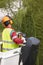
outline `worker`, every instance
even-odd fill
[[[13,22],[11,18],[12,17],[7,16],[3,17],[2,22],[2,23],[5,28],[2,33],[2,42],[3,40],[2,51],[5,52],[11,50],[15,48],[18,48],[19,46],[19,44],[23,44],[23,40],[19,38],[16,32],[12,27]]]

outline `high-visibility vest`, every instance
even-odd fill
[[[2,49],[3,52],[11,50],[15,48],[18,48],[19,46],[19,45],[15,43],[11,40],[10,33],[10,32],[13,30],[9,28],[5,28],[2,33],[2,38],[3,42]]]

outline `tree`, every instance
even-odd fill
[[[27,11],[24,17],[23,16],[22,25],[22,29],[21,27],[22,32],[26,33],[28,37],[29,36],[34,36],[40,39],[41,42],[39,51],[39,55],[38,59],[39,57],[37,65],[43,65],[43,60],[42,62],[43,58],[43,55],[42,57],[43,51],[42,52],[43,48],[43,0],[21,0],[23,1],[24,9],[25,9],[26,7]]]
[[[21,27],[23,16],[25,16],[25,14],[26,10],[22,9],[19,9],[17,13],[13,18],[14,23],[13,26],[17,31],[21,31]]]
[[[9,15],[9,12],[11,12],[13,15],[15,15],[15,9],[18,9],[21,8],[21,0],[0,0],[0,7],[3,10],[7,11]],[[19,3],[20,4],[19,7],[18,6],[17,3]],[[19,2],[20,2],[20,3]],[[15,3],[16,3],[16,4]]]

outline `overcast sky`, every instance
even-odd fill
[[[0,9],[0,19],[1,19],[6,15],[6,11],[4,14]]]

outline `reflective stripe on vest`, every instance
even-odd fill
[[[14,49],[3,48],[3,50],[10,51],[8,50],[12,50]]]
[[[2,47],[6,49],[6,48],[11,49],[18,48],[20,46],[18,45],[19,44],[13,43],[12,39],[11,41],[10,32],[13,30],[9,28],[5,28],[3,32],[2,31],[2,35],[3,45]]]
[[[0,41],[2,42],[12,44],[13,43],[14,45],[14,42],[8,41]]]

